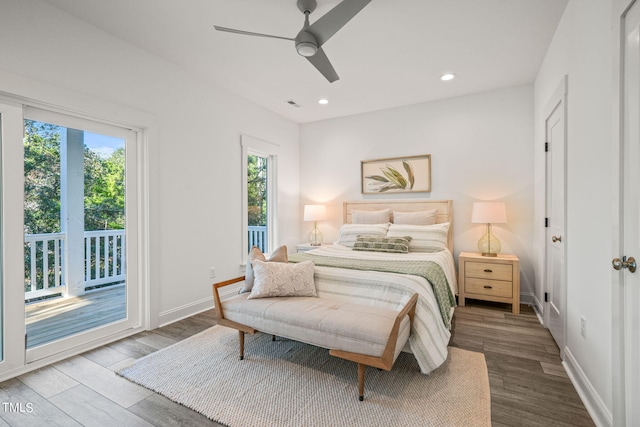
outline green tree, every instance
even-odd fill
[[[60,218],[60,150],[61,136],[65,129],[59,126],[31,120],[25,120],[24,147],[24,171],[25,175],[24,188],[24,234],[56,233],[61,231]],[[125,175],[125,152],[124,147],[118,149],[105,159],[85,146],[84,151],[84,184],[85,230],[123,229],[125,225],[124,217],[125,197],[124,179]]]
[[[125,172],[125,151],[123,147],[114,151],[112,155],[107,158],[102,158],[94,152],[85,147],[85,230],[125,229],[125,188],[124,184]]]
[[[267,219],[267,158],[254,155],[249,155],[247,168],[248,174],[247,179],[248,213],[248,225],[255,226],[266,225]]]
[[[58,126],[30,120],[25,120],[24,147],[24,233],[33,234],[60,232],[60,134],[61,130]]]

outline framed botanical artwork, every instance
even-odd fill
[[[398,193],[423,192],[431,192],[431,154],[424,155],[368,160],[361,161],[361,186],[363,194]]]

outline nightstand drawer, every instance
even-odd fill
[[[508,298],[512,298],[513,294],[513,285],[511,281],[502,281],[471,278],[467,277],[464,284],[464,292],[470,294],[493,296]]]
[[[498,264],[479,262],[473,262],[467,261],[465,264],[465,274],[467,278],[477,278],[495,280],[499,280],[512,281],[513,273],[513,267],[509,264]]]

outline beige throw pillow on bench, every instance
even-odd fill
[[[250,292],[254,285],[254,274],[252,265],[255,260],[259,260],[265,262],[276,262],[287,263],[288,261],[287,247],[283,245],[279,247],[271,253],[271,254],[268,260],[260,249],[256,245],[252,248],[248,255],[245,273],[245,285],[240,289],[239,293]]]
[[[255,278],[253,288],[247,299],[271,297],[317,297],[317,293],[314,280],[314,265],[313,261],[306,261],[294,264],[274,262],[265,262],[258,260],[254,260],[253,267]]]

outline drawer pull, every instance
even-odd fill
[[[492,289],[492,286],[488,285],[484,285],[484,288],[487,289]]]
[[[492,273],[493,271],[490,269],[484,269],[484,272],[488,273]]]

